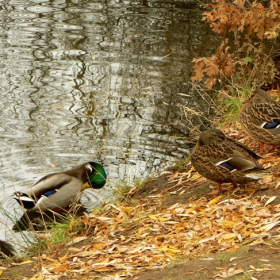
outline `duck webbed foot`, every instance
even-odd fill
[[[222,190],[221,187],[222,182],[221,184],[219,181],[218,186],[216,190],[213,190],[209,193],[207,194],[211,195],[215,195],[221,193]]]

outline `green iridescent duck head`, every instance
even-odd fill
[[[103,187],[106,183],[107,176],[104,168],[99,164],[95,162],[89,162],[90,165],[92,170],[90,175],[89,176],[89,183],[91,187],[95,189],[99,189]]]

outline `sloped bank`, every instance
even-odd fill
[[[121,201],[105,205],[101,208],[79,218],[84,228],[78,232],[68,232],[72,242],[60,245],[49,252],[34,257],[22,264],[4,264],[3,279],[135,279],[143,280],[152,279],[224,279],[240,275],[241,279],[251,279],[260,277],[268,279],[277,279],[279,246],[280,200],[278,193],[280,174],[277,168],[280,162],[277,151],[267,155],[261,162],[266,166],[276,166],[276,172],[255,183],[232,190],[229,186],[220,196],[209,196],[210,187],[216,185],[203,178],[188,164],[182,172],[174,170],[165,171],[148,181],[145,187],[132,189]],[[237,131],[232,129],[227,132],[243,141],[247,140]],[[20,278],[14,277],[20,269]]]

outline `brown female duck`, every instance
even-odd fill
[[[257,180],[268,174],[268,171],[263,168],[257,161],[261,157],[249,148],[238,141],[228,138],[221,130],[213,128],[201,133],[198,141],[191,155],[191,161],[195,169],[203,176],[213,181],[218,182],[218,189],[209,194],[216,194],[220,192],[222,183],[232,183],[236,186],[236,183],[245,183],[251,181]]]
[[[262,156],[264,149],[264,144],[276,145],[280,145],[280,103],[277,102],[271,99],[269,95],[264,91],[258,88],[251,96],[248,100],[244,101],[239,114],[239,120],[243,128],[248,135],[252,138],[260,143],[260,153]]]

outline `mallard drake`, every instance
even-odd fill
[[[199,139],[191,155],[191,161],[195,169],[203,176],[213,181],[218,182],[218,189],[209,194],[216,194],[220,192],[222,183],[233,183],[236,187],[236,183],[245,183],[250,181],[257,180],[268,174],[268,171],[263,168],[257,161],[261,157],[249,148],[238,141],[228,138],[221,130],[213,128],[205,131],[200,134]]]
[[[263,90],[257,89],[251,96],[248,100],[244,101],[239,114],[239,120],[243,128],[248,135],[255,140],[260,142],[260,153],[262,156],[264,149],[264,144],[276,145],[280,145],[280,103],[277,102],[271,99],[269,95]]]
[[[24,192],[15,192],[15,198],[21,205],[25,209],[30,212],[39,211],[45,211],[53,209],[62,209],[69,206],[77,197],[81,191],[88,187],[91,187],[95,189],[100,189],[106,184],[106,174],[104,168],[99,164],[95,162],[87,162],[64,172],[50,174],[42,178],[30,188]]]

